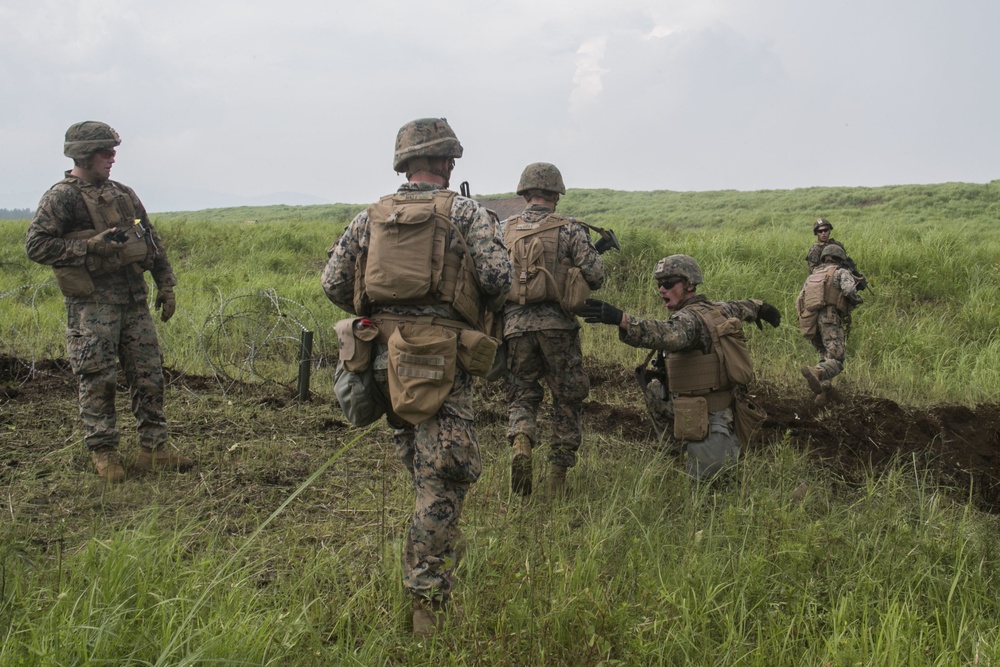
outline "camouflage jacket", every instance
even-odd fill
[[[43,196],[26,233],[25,247],[28,258],[42,264],[56,266],[84,266],[87,253],[85,239],[63,239],[64,234],[96,228],[78,189],[99,188],[102,196],[117,198],[130,198],[136,214],[152,236],[155,252],[151,274],[158,288],[177,285],[177,280],[167,256],[162,240],[152,225],[144,207],[132,189],[118,182],[109,180],[99,184],[91,184],[77,178],[67,171],[66,178],[72,180],[73,184],[60,182],[48,190]],[[148,290],[144,275],[129,265],[116,271],[93,278],[94,294],[87,297],[66,297],[67,302],[93,302],[115,304],[143,302],[147,299]]]
[[[574,330],[580,327],[577,317],[566,313],[558,302],[549,302],[520,305],[509,301],[504,308],[504,338],[515,336],[531,331],[550,330]],[[583,277],[592,290],[598,290],[604,284],[605,268],[601,257],[591,242],[588,230],[571,218],[574,222],[560,227],[557,246],[558,260],[569,258],[575,266],[580,268]],[[520,215],[529,222],[541,221],[555,209],[538,205],[531,205]],[[507,224],[513,217],[500,222],[500,235],[502,239]]]
[[[710,333],[699,316],[685,307],[689,304],[708,301],[703,295],[697,295],[687,301],[666,320],[641,319],[628,315],[628,328],[619,328],[619,339],[631,346],[668,352],[680,352],[698,349],[707,351],[711,349],[711,340]],[[755,320],[762,301],[753,299],[751,300],[711,302],[715,306],[719,307],[727,318],[737,318],[745,322]]]
[[[814,243],[810,248],[805,259],[810,273],[818,266],[821,264],[821,253],[826,246],[832,244],[844,249],[844,245],[840,242],[830,237],[826,243],[818,242]]]
[[[502,244],[498,226],[487,210],[472,199],[456,195],[452,203],[451,219],[463,236],[474,261],[487,306],[495,311],[503,304],[511,287],[511,271],[508,255]],[[356,314],[354,301],[355,275],[358,257],[367,252],[370,236],[370,224],[367,209],[356,216],[333,246],[327,251],[328,259],[321,276],[322,287],[328,298],[338,307],[347,313]],[[462,319],[449,303],[437,303],[422,305],[388,305],[380,307],[379,312],[401,315],[424,316],[430,315],[455,320]],[[439,186],[430,183],[413,182],[404,184],[399,188],[398,193],[438,190]],[[448,252],[463,256],[465,252],[453,229],[448,242]]]

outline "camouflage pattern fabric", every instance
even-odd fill
[[[567,314],[557,302],[548,302],[522,305],[508,301],[504,308],[504,339],[527,332],[553,330],[578,330],[580,325],[576,315]],[[598,290],[604,284],[605,272],[603,261],[591,241],[587,229],[581,225],[571,223],[560,227],[557,251],[557,260],[569,259],[580,269],[584,279],[593,290]],[[521,214],[527,222],[540,222],[553,212],[552,208],[539,205],[531,205]],[[502,239],[509,218],[499,224],[499,234]]]
[[[411,594],[442,601],[451,595],[456,561],[456,543],[460,536],[459,522],[466,494],[481,472],[481,457],[473,425],[472,377],[459,368],[450,395],[436,414],[418,426],[411,426],[391,412],[387,414],[387,422],[395,428],[394,441],[399,456],[411,474],[415,496],[415,507],[402,559],[404,585]],[[511,285],[510,263],[493,220],[484,208],[471,199],[456,195],[451,210],[452,220],[463,235],[474,261],[484,297],[495,308],[504,302]],[[325,293],[335,305],[346,312],[355,314],[354,289],[358,257],[367,251],[370,235],[367,211],[361,211],[329,250],[321,281]],[[435,316],[455,320],[462,319],[448,303],[423,305],[383,305],[375,314],[385,313],[412,317]],[[377,344],[373,362],[376,381],[388,396],[386,346]],[[438,189],[434,184],[417,182],[404,184],[398,192],[427,191]],[[453,230],[448,245],[448,251],[464,257],[464,251]]]
[[[821,264],[821,253],[826,246],[832,244],[844,249],[844,245],[840,242],[832,238],[829,238],[826,243],[818,242],[818,241],[811,246],[807,254],[806,259],[808,269],[810,273]]]
[[[851,322],[850,314],[853,307],[861,303],[862,299],[857,291],[857,281],[850,270],[841,267],[834,273],[833,282],[842,292],[849,308],[847,313],[839,313],[835,307],[825,307],[817,313],[817,332],[809,341],[820,354],[820,360],[815,368],[819,373],[821,383],[826,390],[832,386],[832,379],[842,372],[846,357],[846,338]],[[806,286],[803,287],[798,298],[802,296]]]
[[[164,413],[162,358],[155,329],[147,304],[148,289],[143,273],[133,264],[94,278],[94,293],[86,297],[66,297],[67,315],[66,339],[69,362],[79,378],[80,413],[85,427],[84,442],[89,449],[118,444],[114,395],[116,384],[115,357],[120,361],[130,393],[132,410],[137,420],[140,445],[156,449],[167,441],[167,431]],[[110,180],[97,184],[90,184],[65,173],[75,184],[59,183],[44,194],[26,233],[25,246],[28,257],[37,263],[59,266],[85,266],[87,252],[85,240],[63,239],[64,234],[95,228],[78,188],[98,188],[102,197],[115,199],[130,198],[135,211],[152,237],[156,250],[151,273],[158,288],[173,287],[177,282],[161,239],[149,220],[145,209],[131,188]]]
[[[157,449],[167,442],[167,426],[164,411],[164,379],[162,371],[162,358],[153,321],[146,303],[112,304],[91,303],[68,303],[66,336],[68,360],[79,381],[79,410],[85,429],[84,443],[89,450],[118,446],[120,438],[116,425],[115,393],[116,389],[116,358],[120,358],[130,395],[132,412],[136,419],[140,446]]]
[[[550,331],[534,331],[507,338],[505,344],[509,373],[506,379],[505,390],[509,412],[508,439],[511,444],[518,434],[522,433],[528,436],[534,446],[540,443],[536,424],[538,409],[545,395],[540,380],[544,378],[552,396],[552,421],[551,448],[548,455],[550,463],[568,468],[575,465],[581,441],[583,402],[589,393],[589,379],[584,371],[582,349],[578,330],[571,331],[555,329]]]
[[[696,295],[687,301],[666,320],[642,319],[627,315],[628,328],[619,328],[619,340],[635,347],[675,352],[711,349],[711,335],[701,318],[692,311],[685,309],[688,305],[708,301],[704,296]],[[686,468],[687,474],[699,479],[707,479],[736,463],[739,457],[740,445],[735,433],[732,406],[709,414],[710,433],[703,441],[684,441],[688,454]],[[737,318],[744,322],[755,321],[762,300],[749,300],[722,302],[710,302],[728,318]],[[672,407],[662,406],[653,413],[654,422],[668,414],[672,416]]]

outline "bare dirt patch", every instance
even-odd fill
[[[746,448],[749,455],[786,436],[795,444],[814,453],[831,472],[849,481],[859,479],[865,472],[883,470],[895,460],[915,460],[943,483],[961,489],[972,489],[975,504],[988,511],[1000,514],[1000,403],[975,406],[941,405],[918,408],[901,406],[883,397],[842,393],[839,401],[826,408],[817,408],[805,388],[797,392],[760,384],[752,388],[756,399],[769,413],[758,439]],[[0,356],[0,428],[14,423],[16,410],[30,410],[36,416],[33,428],[52,432],[51,440],[64,439],[75,424],[76,381],[64,360],[33,361]],[[654,443],[655,438],[630,370],[605,364],[588,364],[593,390],[584,412],[587,430],[639,442]],[[296,401],[291,388],[254,394],[260,424],[186,423],[187,434],[204,442],[214,439],[239,441],[241,428],[258,436],[261,428],[273,428],[279,436],[288,427],[299,433],[315,433],[317,439],[329,438],[348,427],[332,404],[324,417],[286,426],[275,416]],[[312,462],[301,452],[290,450],[281,462],[273,461],[261,471],[254,471],[261,484],[286,487],[308,477]],[[501,383],[481,385],[477,393],[477,418],[482,425],[506,423],[506,411]],[[168,369],[166,375],[173,388],[201,396],[224,396],[215,378],[177,375]],[[0,443],[0,465],[9,472],[37,453],[6,442]],[[183,421],[184,400],[173,400],[169,410],[175,419]],[[238,478],[247,472],[241,467]]]

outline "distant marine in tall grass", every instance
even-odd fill
[[[859,284],[851,270],[846,267],[847,256],[842,246],[829,244],[822,251],[821,262],[806,280],[796,300],[796,306],[801,332],[820,353],[820,361],[814,366],[802,366],[801,372],[811,390],[816,394],[815,401],[818,406],[824,407],[835,397],[832,387],[832,381],[843,369],[846,357],[846,323],[852,310],[863,302],[862,297],[858,294]]]

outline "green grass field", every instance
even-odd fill
[[[697,485],[635,425],[645,418],[627,373],[643,354],[618,343],[610,327],[584,327],[587,366],[613,378],[594,387],[581,455],[566,502],[511,496],[502,393],[498,386],[482,386],[477,401],[485,473],[470,494],[462,524],[466,542],[456,590],[466,621],[425,642],[413,642],[406,629],[409,606],[400,583],[399,553],[413,502],[409,482],[384,424],[365,431],[346,427],[332,398],[333,323],[343,315],[325,300],[318,282],[326,251],[360,205],[239,209],[153,215],[180,279],[177,316],[159,327],[167,364],[178,378],[166,396],[172,441],[200,462],[197,471],[184,476],[148,475],[108,489],[92,474],[81,443],[72,379],[41,362],[63,357],[64,310],[48,271],[23,257],[25,222],[0,222],[0,356],[38,362],[40,376],[11,375],[0,388],[0,665],[687,665],[808,666],[1000,665],[997,589],[1000,578],[1000,532],[996,516],[976,508],[970,488],[948,488],[915,458],[903,458],[856,478],[845,478],[810,454],[806,444],[780,435],[745,459],[731,485]],[[805,391],[797,368],[816,356],[795,326],[792,304],[803,281],[813,219],[823,215],[871,281],[865,304],[856,312],[842,384],[846,391],[912,406],[997,404],[1000,385],[997,296],[1000,292],[1000,181],[994,183],[709,193],[569,191],[559,211],[617,231],[625,250],[606,256],[610,278],[599,296],[637,315],[666,318],[650,272],[660,256],[682,252],[699,258],[710,299],[760,298],[779,306],[787,321],[777,330],[746,329],[761,381],[790,397]],[[304,328],[317,332],[312,402],[289,401],[295,381],[298,335]],[[123,417],[126,457],[135,456],[131,420]],[[613,424],[604,418],[610,409],[632,418]],[[120,393],[119,413],[128,416],[127,397]],[[893,446],[873,431],[873,445]],[[851,418],[832,409],[827,419]]]

